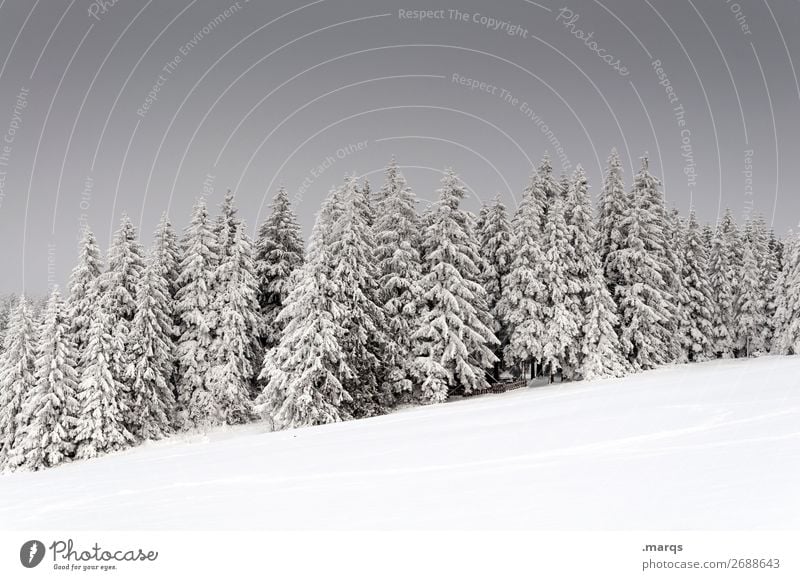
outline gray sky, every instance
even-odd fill
[[[558,172],[584,165],[596,197],[608,152],[616,146],[624,161],[628,184],[640,156],[648,151],[653,171],[664,179],[667,200],[685,212],[692,202],[702,221],[715,221],[720,208],[731,207],[741,220],[751,208],[766,215],[781,235],[800,221],[800,201],[792,175],[800,155],[799,132],[800,7],[796,1],[603,0],[466,2],[399,4],[386,1],[320,0],[307,4],[284,1],[122,0],[101,4],[87,0],[6,0],[0,3],[0,267],[0,291],[44,293],[55,282],[63,287],[75,260],[79,225],[89,222],[104,248],[124,211],[140,226],[146,245],[161,213],[167,209],[177,228],[183,228],[195,198],[206,190],[214,207],[228,187],[236,190],[241,212],[252,229],[262,220],[269,200],[280,183],[288,187],[307,235],[321,199],[347,173],[367,174],[376,188],[385,164],[394,153],[420,199],[432,199],[444,167],[453,165],[475,194],[469,207],[498,193],[513,208],[535,163],[548,151]]]

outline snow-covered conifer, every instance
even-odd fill
[[[217,240],[204,200],[199,198],[193,209],[191,220],[185,231],[175,307],[180,323],[180,334],[177,344],[177,398],[183,427],[198,426],[202,427],[219,422],[219,413],[212,392],[213,386],[210,379],[211,359],[210,350],[216,327],[216,318],[212,308],[215,270],[218,263]]]
[[[597,273],[589,278],[588,292],[584,299],[584,317],[582,331],[581,361],[578,373],[585,381],[599,378],[622,377],[630,372],[630,365],[622,354],[621,347],[615,328],[618,323],[615,303],[606,285],[605,280],[601,273],[598,259]]]
[[[170,298],[169,263],[171,250],[166,246],[172,242],[164,235],[163,223],[157,230],[142,277],[137,287],[137,309],[131,329],[132,360],[129,372],[132,387],[130,432],[139,440],[162,438],[171,431],[175,420],[175,397],[170,383],[174,366],[174,310]]]
[[[677,209],[674,208],[666,214],[664,219],[666,240],[664,258],[668,266],[664,275],[667,286],[666,291],[670,298],[668,302],[670,317],[667,324],[669,329],[670,345],[667,362],[683,364],[690,360],[690,353],[685,349],[688,341],[686,337],[692,324],[690,320],[691,313],[685,307],[690,301],[688,289],[685,285],[683,276],[685,255],[686,231],[687,225]]]
[[[689,218],[685,228],[683,245],[682,276],[684,292],[683,297],[683,313],[681,335],[689,361],[704,361],[714,357],[713,340],[714,329],[713,324],[714,308],[713,293],[709,279],[709,264],[706,243],[702,232],[697,222],[694,211],[690,211]]]
[[[12,294],[0,296],[0,351],[2,353],[5,336],[13,309],[16,302],[16,297]]]
[[[769,344],[769,326],[771,322],[768,312],[768,297],[764,271],[766,254],[766,239],[761,236],[760,229],[752,218],[746,223],[743,240],[741,275],[739,289],[736,302],[736,342],[738,353],[742,356],[758,356],[767,352]]]
[[[386,311],[387,331],[392,338],[384,355],[384,363],[388,370],[386,379],[395,395],[407,399],[412,392],[412,335],[416,327],[421,289],[419,285],[422,269],[419,248],[420,221],[416,212],[416,197],[406,183],[393,158],[386,170],[386,181],[376,196],[375,255],[379,279],[378,288],[378,297]]]
[[[774,230],[770,228],[769,233],[769,240],[768,244],[770,253],[769,258],[771,266],[775,268],[774,274],[776,278],[783,265],[785,244],[784,241],[777,237]]]
[[[260,379],[266,384],[256,401],[258,411],[271,422],[274,430],[338,422],[349,418],[342,408],[352,400],[339,378],[355,375],[348,366],[338,340],[343,333],[338,321],[339,315],[329,297],[337,290],[330,276],[330,259],[326,236],[330,214],[330,203],[326,203],[318,214],[312,235],[307,259],[297,272],[296,280],[276,320],[281,328],[280,340],[276,347],[267,351]]]
[[[382,367],[382,360],[389,341],[386,331],[385,315],[378,296],[378,271],[375,258],[375,242],[372,230],[367,223],[368,213],[363,193],[356,188],[355,179],[347,177],[341,189],[342,211],[332,225],[329,238],[331,266],[331,277],[338,291],[332,295],[333,306],[339,313],[339,323],[342,329],[339,345],[354,376],[339,377],[352,399],[349,413],[355,417],[371,416],[382,412],[385,406],[391,403],[391,393],[386,392]]]
[[[177,235],[165,211],[161,217],[154,234],[153,245],[151,249],[151,258],[158,263],[158,270],[167,283],[166,299],[165,306],[169,314],[171,322],[169,337],[174,346],[180,335],[180,321],[176,313],[175,304],[178,287],[178,279],[180,272],[181,253]],[[174,385],[177,380],[175,365],[176,361],[173,351],[172,356],[172,368],[166,379],[171,386],[174,400]],[[176,419],[173,408],[172,421]]]
[[[144,265],[143,251],[137,237],[136,230],[127,215],[124,215],[108,253],[108,269],[98,279],[99,288],[98,305],[109,318],[109,330],[113,339],[108,343],[112,349],[109,356],[109,363],[114,380],[123,386],[118,395],[121,399],[120,406],[127,414],[133,409],[132,400],[133,396],[129,368],[132,363],[133,346],[130,336],[134,316],[136,312],[136,289],[142,276]],[[129,430],[135,421],[131,415],[125,415],[125,428]]]
[[[565,200],[563,195],[559,194],[548,200],[543,239],[543,251],[544,255],[543,276],[545,302],[542,343],[542,363],[552,379],[557,374],[562,372],[570,378],[579,363],[579,349],[581,326],[580,284],[573,249],[570,245],[569,232],[565,217]]]
[[[759,215],[756,219],[754,225],[760,259],[760,267],[762,274],[762,287],[764,292],[767,321],[764,331],[765,351],[771,351],[775,331],[774,324],[777,297],[774,293],[776,283],[781,267],[781,247],[772,230],[767,225],[763,215]]]
[[[362,217],[370,228],[374,225],[376,218],[376,209],[375,205],[376,199],[376,194],[373,194],[368,178],[364,178],[362,185],[359,187],[356,183],[356,190],[361,194],[361,202],[358,206],[362,212]]]
[[[36,384],[28,401],[24,412],[29,418],[14,454],[19,457],[18,461],[22,467],[33,470],[58,465],[72,456],[75,449],[74,441],[80,408],[77,397],[77,380],[75,350],[69,331],[69,323],[66,307],[56,287],[52,292],[46,308],[36,350],[35,373]]]
[[[220,211],[213,229],[217,235],[217,250],[218,258],[221,260],[230,253],[231,249],[235,242],[237,225],[241,222],[238,216],[238,210],[235,204],[234,195],[231,190],[227,190],[220,207]]]
[[[67,307],[69,315],[70,329],[76,349],[77,356],[80,356],[88,340],[88,332],[91,320],[91,316],[97,306],[96,283],[102,271],[102,262],[101,253],[95,238],[88,226],[84,230],[79,246],[79,258],[78,263],[72,271],[70,279]]]
[[[215,229],[217,237],[218,259],[214,277],[211,304],[216,322],[215,338],[212,344],[212,366],[224,371],[231,381],[226,388],[232,389],[223,397],[232,406],[230,417],[226,411],[225,421],[242,422],[244,414],[238,410],[243,403],[238,398],[239,387],[244,385],[256,395],[254,380],[263,357],[261,338],[264,332],[264,325],[258,301],[258,286],[253,258],[253,243],[245,230],[234,201],[234,194],[229,189],[223,201]],[[230,339],[237,333],[236,346],[232,344],[224,345],[222,333],[223,315],[229,325],[225,332]],[[241,338],[242,354],[247,359],[238,364],[233,364],[231,359],[233,350],[237,349]],[[248,375],[233,379],[233,375],[248,371]],[[242,324],[242,331],[232,329]]]
[[[483,321],[488,319],[485,290],[480,282],[479,256],[468,230],[469,218],[460,206],[465,194],[464,186],[453,171],[449,170],[443,178],[439,201],[430,225],[423,233],[425,250],[425,273],[421,281],[424,303],[420,318],[420,325],[414,335],[416,360],[415,364],[421,383],[421,399],[429,403],[442,402],[452,393],[468,393],[488,387],[486,372],[497,360],[491,349],[499,341]]]
[[[125,425],[127,398],[120,395],[125,386],[113,376],[113,356],[122,348],[120,337],[115,336],[113,326],[118,319],[106,311],[106,302],[101,298],[98,307],[93,314],[89,330],[88,341],[81,362],[82,371],[77,394],[80,410],[75,432],[76,453],[75,457],[79,459],[88,459],[104,453],[120,450],[133,442],[134,438]]]
[[[615,297],[619,310],[619,336],[623,352],[634,369],[650,369],[669,360],[671,312],[669,306],[668,283],[664,272],[670,267],[665,258],[664,246],[666,242],[663,226],[663,214],[654,202],[657,197],[658,180],[649,173],[647,157],[642,160],[642,168],[636,175],[628,209],[624,213],[621,226],[624,236],[617,248],[609,253],[606,262],[606,271],[614,272],[617,278],[614,287]]]
[[[435,203],[426,200],[424,209],[420,214],[419,221],[420,225],[419,244],[420,259],[423,264],[425,263],[425,257],[428,252],[428,248],[425,247],[425,238],[423,234],[433,223],[435,216]]]
[[[136,309],[136,289],[144,268],[144,261],[142,249],[137,237],[136,230],[127,215],[124,215],[114,238],[108,257],[108,270],[102,275],[101,280],[103,294],[102,298],[109,307],[108,314],[128,323],[132,322]]]
[[[212,307],[218,316],[216,334],[211,350],[212,366],[211,371],[212,391],[222,421],[229,424],[245,423],[252,415],[250,395],[255,373],[254,366],[259,350],[254,340],[260,327],[260,312],[257,295],[258,290],[252,255],[252,244],[243,222],[232,223],[232,242],[224,258],[220,261],[215,275],[216,293]]]
[[[21,296],[12,312],[4,343],[4,348],[0,358],[0,468],[7,466],[13,468],[20,462],[12,456],[30,418],[26,405],[35,387],[36,332],[32,315],[27,298]]]
[[[622,376],[628,372],[628,364],[622,355],[615,327],[618,323],[615,304],[606,284],[596,247],[597,234],[593,220],[587,180],[583,170],[579,165],[572,179],[565,200],[565,215],[568,231],[568,245],[572,253],[570,276],[578,287],[580,331],[576,343],[569,347],[577,360],[576,376],[586,379]]]
[[[511,224],[511,244],[513,257],[510,270],[503,283],[502,295],[497,310],[509,333],[508,343],[504,350],[504,361],[508,366],[518,365],[523,375],[531,374],[542,357],[542,343],[545,300],[543,280],[543,232],[547,195],[542,183],[542,174],[548,170],[549,165],[543,162],[538,171],[531,178],[530,184],[525,190]]]
[[[729,358],[734,357],[736,346],[736,303],[739,290],[741,262],[740,238],[736,223],[730,210],[726,211],[716,229],[712,243],[712,249],[710,257],[710,281],[714,299],[713,338],[714,349],[718,356]]]
[[[162,214],[154,235],[154,244],[151,250],[156,252],[154,259],[158,262],[161,275],[167,282],[167,297],[173,301],[178,288],[177,283],[179,274],[180,258],[180,251],[177,236],[166,212]]]
[[[561,182],[556,180],[553,174],[552,165],[548,154],[545,154],[537,170],[537,174],[538,178],[537,182],[539,190],[538,194],[543,205],[545,214],[555,198],[564,194],[564,187],[567,182],[563,178]]]
[[[795,233],[788,236],[783,253],[782,268],[775,285],[776,301],[776,309],[774,317],[775,338],[774,352],[781,354],[800,354],[800,234]]]
[[[255,265],[259,288],[259,302],[263,318],[262,343],[265,348],[272,348],[279,340],[280,328],[275,325],[275,321],[290,290],[291,275],[302,265],[304,258],[304,246],[297,218],[291,206],[288,194],[284,188],[280,188],[272,201],[270,214],[260,227],[255,252]]]
[[[625,190],[623,171],[617,150],[612,148],[608,161],[603,188],[600,195],[597,228],[598,234],[596,243],[598,254],[607,282],[612,293],[620,278],[620,273],[614,271],[608,264],[608,255],[619,249],[626,235],[622,228],[623,217],[629,210],[631,203],[630,194]]]
[[[499,358],[494,370],[496,379],[500,369],[499,365],[503,347],[507,344],[508,333],[498,309],[498,305],[502,297],[503,281],[510,272],[513,258],[511,247],[511,228],[505,205],[500,201],[499,193],[490,204],[484,204],[481,209],[481,218],[478,223],[477,236],[479,248],[484,264],[484,270],[482,276],[483,283],[486,290],[488,306],[492,319],[492,329],[499,341],[499,345],[493,352]]]
[[[705,246],[709,264],[710,269],[711,255],[712,251],[714,234],[714,230],[709,223],[705,223],[702,228],[702,236],[703,242]]]

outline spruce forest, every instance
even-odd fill
[[[484,393],[495,383],[534,379],[564,382],[618,377],[666,365],[725,358],[800,354],[800,235],[780,239],[757,214],[738,223],[728,210],[713,227],[667,207],[659,180],[651,174],[646,157],[628,185],[616,152],[611,152],[597,205],[581,168],[558,179],[545,156],[512,213],[496,197],[475,215],[465,209],[466,187],[452,169],[445,172],[435,203],[423,210],[393,159],[378,190],[353,175],[332,191],[322,205],[306,248],[287,190],[279,190],[253,241],[229,191],[214,217],[200,198],[181,237],[164,215],[146,252],[134,225],[124,216],[105,258],[89,228],[82,232],[78,257],[64,297],[56,287],[43,305],[22,296],[5,299],[0,314],[0,466],[4,471],[42,469],[75,459],[88,459],[176,433],[263,420],[273,431],[387,414],[396,406],[441,403],[450,398]]]

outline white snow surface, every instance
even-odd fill
[[[383,417],[269,434],[262,423],[173,438],[116,454],[35,473],[17,473],[0,477],[0,529],[506,529],[704,529],[800,529],[800,357],[767,357],[753,360],[722,361],[664,368],[623,379],[536,387],[419,408],[405,409]]]

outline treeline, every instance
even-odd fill
[[[262,416],[275,430],[379,415],[399,404],[426,404],[485,390],[492,381],[543,376],[552,381],[617,377],[666,364],[800,351],[800,241],[793,235],[783,244],[758,216],[738,227],[729,210],[714,229],[666,207],[659,181],[650,174],[646,157],[628,189],[616,151],[611,153],[595,218],[584,171],[556,179],[546,157],[535,172],[512,217],[497,197],[476,216],[463,208],[466,188],[452,170],[442,179],[438,202],[419,214],[416,197],[392,159],[379,191],[350,176],[326,198],[318,214],[307,252],[286,190],[280,189],[254,243],[228,192],[215,219],[200,198],[180,241],[164,215],[146,253],[130,220],[124,216],[104,262],[93,233],[84,230],[66,300],[55,289],[38,315],[23,296],[0,317],[4,337],[0,363],[0,461],[5,469],[38,469],[114,451],[179,431],[248,422]]]

